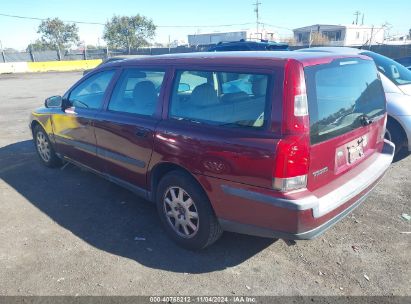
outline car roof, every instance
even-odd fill
[[[342,54],[340,53],[349,54],[362,54],[360,53],[367,51],[361,49],[346,47],[314,47],[310,48],[306,48],[295,50],[297,52],[322,52],[329,53]]]
[[[125,60],[137,58],[149,56],[150,55],[117,55],[110,57],[106,59],[106,62],[117,61],[121,60]]]
[[[356,57],[364,59],[368,59],[368,57],[358,55],[336,54],[321,52],[303,52],[281,51],[267,51],[263,52],[259,51],[236,51],[232,52],[204,52],[184,53],[148,56],[115,62],[107,64],[106,66],[122,65],[123,66],[139,64],[151,64],[155,65],[168,64],[205,64],[228,64],[233,63],[245,65],[265,66],[263,65],[278,62],[284,62],[291,59],[301,62],[305,66],[330,62],[334,59],[339,58],[345,58]]]
[[[237,41],[223,42],[218,43],[215,47],[221,47],[229,45],[242,45],[246,44],[253,45],[264,45],[283,46],[288,46],[288,44],[284,43],[280,43],[272,41],[250,41],[245,40],[241,41]]]

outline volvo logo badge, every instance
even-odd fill
[[[315,177],[316,177],[325,173],[328,172],[328,167],[325,167],[312,173]]]

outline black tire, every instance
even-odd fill
[[[388,118],[385,137],[388,141],[389,140],[395,144],[395,155],[397,155],[400,151],[407,143],[407,141],[405,133],[401,126],[394,120],[392,118]]]
[[[40,125],[36,125],[33,130],[33,139],[37,154],[41,162],[46,166],[52,168],[58,167],[62,165],[62,161],[56,154],[47,134],[44,130]]]
[[[185,173],[180,171],[172,171],[164,176],[159,182],[156,193],[156,203],[158,212],[162,223],[168,235],[178,244],[186,249],[195,250],[203,249],[218,240],[222,233],[222,229],[207,197],[199,185],[194,181],[192,177]],[[184,204],[180,204],[180,190],[183,190],[181,196]],[[172,204],[166,203],[166,198],[174,202]],[[172,200],[172,191],[176,198]],[[190,214],[197,215],[197,219]],[[191,199],[192,203],[187,203]],[[191,227],[196,226],[196,230]],[[188,231],[191,235],[186,235]],[[185,206],[190,205],[189,209]],[[181,220],[181,223],[175,224]],[[191,221],[190,225],[186,224]],[[175,205],[175,208],[170,207]]]

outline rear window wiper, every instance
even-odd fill
[[[354,114],[358,114],[360,113],[352,112],[348,112],[350,113],[346,113],[334,120],[331,124],[332,125],[338,125],[342,122],[344,118],[350,115]],[[355,119],[359,118],[357,117],[353,118]]]
[[[362,114],[359,118],[360,123],[364,126],[370,125],[371,124],[382,117],[384,115],[378,115],[374,116],[371,118],[366,114]]]
[[[370,125],[373,121],[373,120],[369,118],[366,114],[361,114],[363,115],[359,116],[359,120],[361,124],[361,125],[366,126]]]

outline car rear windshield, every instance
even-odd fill
[[[375,65],[372,61],[355,58],[350,59],[336,60],[329,64],[311,66],[305,68],[305,75],[309,107],[310,127],[310,133],[311,143],[314,144],[339,136],[362,126],[363,118],[372,119],[385,113],[385,95]]]

